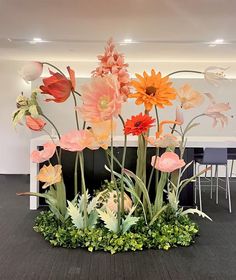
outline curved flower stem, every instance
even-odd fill
[[[48,133],[48,135],[54,144],[57,146],[54,140],[50,134],[46,129],[43,129],[44,133],[45,131],[47,135]],[[61,164],[61,160],[58,153],[57,148],[55,149],[57,150],[55,150],[58,162],[58,164]]]
[[[204,74],[204,72],[192,70],[179,70],[177,71],[171,72],[171,73],[167,75],[167,76],[171,77],[170,76],[180,73],[191,73],[200,74]]]
[[[61,137],[59,132],[57,128],[54,124],[46,115],[42,114],[43,117],[52,125],[56,132],[59,139],[59,141]]]
[[[83,126],[83,131],[85,129],[86,125],[86,121],[84,121]]]
[[[75,112],[76,124],[78,131],[79,129],[79,125],[78,112],[76,111],[77,103],[76,97],[74,91],[72,93],[74,101],[74,103],[75,109],[74,107]]]
[[[75,90],[73,90],[74,93],[80,96],[81,96],[81,94]]]
[[[122,162],[121,175],[121,214],[125,213],[124,212],[124,175],[125,161],[126,157],[127,141],[127,136],[124,132],[124,146],[122,158]],[[122,123],[123,127],[125,127],[125,123],[124,120],[120,114],[119,117]]]
[[[53,68],[59,72],[59,73],[65,77],[67,77],[65,75],[59,68],[52,64],[47,62],[43,62],[41,63],[49,66]]]
[[[111,117],[111,158],[110,163],[111,175],[111,179],[114,183],[116,189],[117,197],[117,201],[118,209],[117,214],[118,228],[118,232],[120,231],[121,219],[120,202],[120,196],[117,184],[116,183],[116,182],[114,174],[114,158],[113,141],[113,120]]]
[[[82,193],[84,196],[84,228],[86,228],[88,224],[88,220],[87,205],[87,194],[85,181],[84,172],[84,163],[83,154],[82,152],[78,152],[79,156],[80,167],[81,171],[81,177],[82,189]]]
[[[156,154],[154,164],[152,168],[148,183],[147,188],[148,192],[150,189],[150,187],[153,175],[155,168],[157,157],[159,154],[159,149],[160,148],[156,147]],[[159,131],[160,122],[159,121],[159,117],[157,107],[156,105],[155,107],[156,123],[157,127],[157,131]],[[159,172],[156,168],[156,181],[158,178],[158,174]]]
[[[74,173],[74,195],[75,197],[78,193],[78,165],[79,153],[81,152],[76,152],[75,162]],[[82,174],[81,175],[82,177]]]

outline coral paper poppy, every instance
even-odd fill
[[[44,127],[47,124],[40,118],[34,118],[28,115],[26,117],[26,123],[27,127],[34,131],[41,131]]]
[[[182,108],[186,110],[189,109],[199,106],[203,103],[204,99],[204,97],[201,93],[194,90],[192,88],[189,84],[185,84],[179,89],[177,93],[178,99],[180,101],[181,107]]]
[[[40,163],[48,160],[53,156],[56,150],[56,144],[51,141],[47,142],[43,145],[43,150],[40,151],[36,150],[31,153],[31,158],[32,162],[36,163]]]
[[[185,164],[184,160],[180,159],[178,155],[176,153],[172,152],[165,152],[159,157],[153,156],[152,158],[151,165],[162,172],[167,172],[169,173],[174,171],[175,170],[182,168]]]
[[[49,70],[51,75],[53,76],[46,78],[43,79],[43,81],[44,85],[40,86],[41,92],[43,94],[47,94],[52,96],[54,98],[47,98],[46,100],[47,102],[52,101],[59,103],[66,101],[70,95],[71,91],[74,89],[75,83],[74,72],[69,67],[68,69],[71,80],[69,80],[63,75],[59,73],[54,73],[53,71]]]
[[[160,108],[164,108],[164,106],[172,105],[170,100],[174,100],[176,97],[176,92],[174,88],[173,88],[168,76],[162,77],[160,72],[156,73],[154,69],[152,69],[150,77],[144,70],[143,76],[136,74],[137,80],[133,80],[131,84],[135,88],[136,92],[128,96],[131,98],[136,98],[136,105],[144,104],[146,110],[149,111],[152,109],[153,105],[155,105]]]
[[[149,128],[153,126],[152,123],[156,120],[145,114],[143,116],[142,113],[138,114],[140,115],[132,116],[130,120],[129,118],[126,122],[124,128],[124,133],[126,134],[139,135],[148,131]]]

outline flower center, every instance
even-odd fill
[[[100,101],[100,105],[101,109],[106,109],[107,108],[109,104],[109,99],[108,101],[107,97],[102,97]]]
[[[136,122],[134,125],[135,127],[139,127],[140,126],[142,122],[140,121]]]
[[[152,86],[150,86],[146,88],[146,94],[150,96],[154,96],[156,93],[156,89],[157,91],[156,87]]]

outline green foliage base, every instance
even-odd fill
[[[43,211],[37,216],[35,223],[34,230],[42,234],[45,240],[49,241],[51,245],[69,248],[75,248],[79,247],[86,248],[90,251],[100,250],[107,251],[113,254],[117,252],[132,251],[147,249],[151,248],[156,249],[162,249],[167,250],[172,247],[183,246],[188,246],[193,243],[198,232],[198,226],[187,216],[180,216],[176,217],[173,213],[166,211],[151,227],[147,227],[142,219],[126,233],[121,235],[116,234],[109,231],[101,224],[99,224],[94,228],[82,230],[76,229],[69,218],[64,224],[60,223],[54,216],[51,211]]]

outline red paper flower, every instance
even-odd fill
[[[31,129],[32,130],[37,131],[41,131],[44,127],[47,124],[40,118],[34,118],[28,115],[26,117],[26,123],[27,127]]]
[[[153,126],[153,122],[156,120],[145,114],[143,116],[141,112],[140,114],[136,116],[132,116],[131,119],[128,119],[125,124],[124,129],[124,133],[126,134],[139,135],[148,131],[149,128]]]
[[[47,78],[44,78],[43,81],[44,85],[40,86],[41,91],[42,89],[42,94],[46,94],[50,95],[55,98],[50,98],[46,99],[47,103],[49,101],[53,101],[59,103],[66,101],[70,95],[71,91],[74,90],[75,86],[75,78],[74,71],[68,67],[68,71],[70,76],[70,80],[69,80],[63,75],[59,73],[55,73],[50,70],[49,71],[52,76]]]

